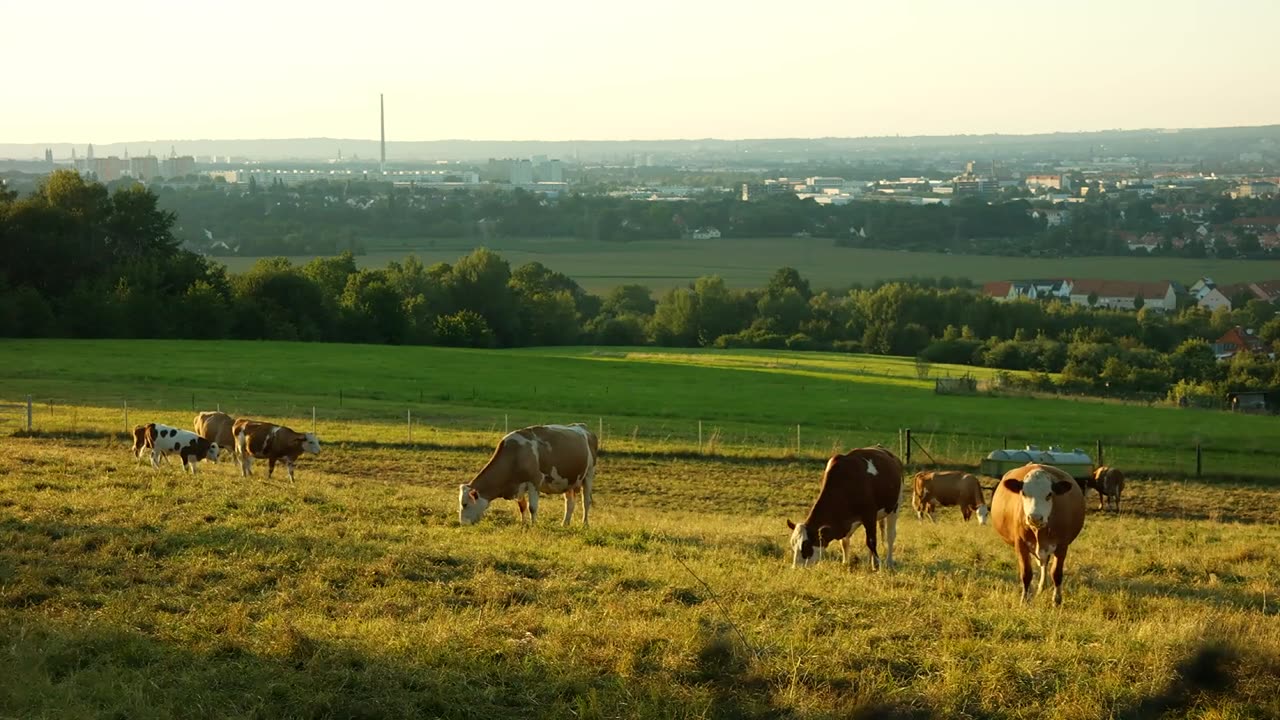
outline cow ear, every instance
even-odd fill
[[[1074,481],[1063,480],[1055,482],[1052,486],[1052,490],[1054,494],[1061,495],[1070,491],[1075,485]]]
[[[1020,494],[1023,487],[1023,482],[1013,478],[1009,478],[1002,481],[1002,485],[1011,492]]]
[[[790,519],[787,519],[787,525],[790,530],[794,530],[796,526],[795,525]]]
[[[468,495],[472,501],[478,500],[478,492],[473,488],[469,490]]]

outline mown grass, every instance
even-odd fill
[[[913,460],[975,466],[986,453],[1002,444],[1077,447],[1092,452],[1101,439],[1109,464],[1164,475],[1195,475],[1197,443],[1203,447],[1203,471],[1210,476],[1272,478],[1280,452],[1274,444],[1280,418],[1061,398],[937,395],[909,359],[816,353],[595,348],[567,348],[490,351],[437,348],[219,341],[61,341],[0,341],[0,433],[25,427],[24,396],[34,396],[35,429],[65,432],[94,427],[124,430],[124,402],[132,407],[130,422],[153,420],[187,426],[193,410],[214,408],[310,427],[313,406],[322,437],[350,440],[409,440],[408,419],[416,423],[414,442],[439,442],[437,428],[490,435],[497,430],[570,417],[595,425],[612,447],[638,452],[714,453],[727,455],[825,457],[834,448],[879,443],[898,449],[900,429],[911,428],[922,449],[913,449]],[[989,371],[958,366],[933,366],[930,377],[971,373],[983,378]],[[404,432],[382,427],[400,422]]]
[[[1122,516],[1092,512],[1068,559],[1065,605],[1055,610],[1046,597],[1020,608],[1012,553],[993,533],[944,510],[937,525],[901,519],[894,572],[871,574],[864,558],[849,570],[830,560],[807,572],[787,569],[785,517],[800,517],[814,494],[822,463],[813,459],[677,458],[604,450],[590,529],[557,527],[560,502],[545,499],[539,528],[520,529],[511,502],[498,501],[478,527],[456,525],[456,487],[484,463],[489,447],[443,429],[430,449],[332,441],[300,463],[297,484],[242,480],[227,462],[186,477],[174,466],[155,471],[132,458],[123,439],[0,438],[0,716],[30,718],[306,717],[310,718],[477,717],[689,718],[958,717],[1033,718],[1164,717],[1274,718],[1280,711],[1280,631],[1274,596],[1279,564],[1274,493],[1252,485],[1131,480]]]
[[[885,280],[909,278],[963,277],[978,282],[1027,278],[1058,277],[1139,280],[1177,280],[1189,285],[1205,274],[1222,283],[1253,281],[1275,277],[1275,264],[1261,261],[1166,258],[1091,257],[1043,259],[838,248],[827,238],[739,238],[704,241],[672,240],[608,243],[570,239],[493,238],[483,242],[462,238],[387,243],[371,242],[369,253],[356,259],[362,267],[382,267],[411,253],[426,263],[455,262],[482,243],[500,254],[514,266],[535,261],[566,274],[591,291],[603,293],[621,284],[638,283],[659,291],[688,284],[700,276],[718,274],[732,287],[763,287],[778,267],[794,267],[817,288],[842,288]],[[248,269],[259,258],[216,258],[237,273]],[[293,262],[304,263],[311,257],[292,257]]]

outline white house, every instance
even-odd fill
[[[713,227],[711,228],[700,228],[693,231],[692,236],[693,239],[717,239],[721,237],[720,231]]]
[[[1142,299],[1142,307],[1162,311],[1171,311],[1176,309],[1176,296],[1172,282],[1167,281],[1155,282],[1123,281],[1119,280],[1075,280],[1070,291],[1070,304],[1113,309],[1135,309],[1138,297]],[[1094,298],[1094,302],[1090,302],[1090,297]]]
[[[1205,292],[1200,295],[1197,300],[1197,305],[1202,308],[1211,312],[1221,307],[1225,307],[1228,311],[1232,309],[1232,302],[1221,290],[1215,287],[1211,287]]]

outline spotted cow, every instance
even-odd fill
[[[495,498],[515,499],[521,520],[531,525],[535,524],[540,494],[565,494],[565,510],[562,525],[569,525],[575,508],[576,497],[581,494],[583,503],[582,521],[584,526],[588,526],[598,451],[598,440],[585,424],[576,423],[567,425],[543,425],[527,427],[510,433],[501,439],[488,462],[470,482],[459,486],[459,522],[463,525],[471,525],[479,521]]]

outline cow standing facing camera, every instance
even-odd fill
[[[1029,464],[1006,473],[994,492],[992,506],[992,521],[997,532],[1015,551],[1023,587],[1022,600],[1026,602],[1031,599],[1032,558],[1041,569],[1038,591],[1044,591],[1051,556],[1053,560],[1054,604],[1061,605],[1064,564],[1069,545],[1083,529],[1085,512],[1083,495],[1077,482],[1065,471],[1049,465]]]

